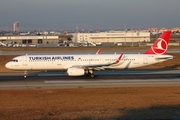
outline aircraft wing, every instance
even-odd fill
[[[77,67],[85,69],[105,69],[103,67],[109,66],[119,63],[123,55],[122,53],[115,62],[113,62],[102,64],[94,64],[80,65],[74,65],[71,67]]]

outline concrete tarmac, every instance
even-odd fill
[[[93,88],[120,87],[134,87],[161,86],[180,86],[180,70],[118,70],[114,71],[110,70],[105,70],[107,71],[96,71],[95,73],[96,77],[92,79],[86,76],[72,77],[66,76],[68,75],[64,72],[33,72],[29,73],[27,78],[25,79],[23,78],[23,74],[22,72],[18,73],[0,73],[0,88],[1,90],[6,89],[38,89],[59,88]]]

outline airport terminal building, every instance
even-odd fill
[[[74,41],[79,42],[83,41],[84,40],[90,42],[98,43],[99,42],[115,42],[113,43],[118,42],[150,42],[150,33],[148,32],[136,32],[132,31],[134,32],[128,31],[129,32],[125,31],[111,31],[109,32],[92,33],[78,33],[74,34]]]

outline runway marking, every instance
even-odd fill
[[[156,82],[171,82],[175,81],[178,82],[179,81],[180,83],[180,79],[178,78],[174,79],[157,79],[159,80],[155,79],[146,79],[146,80],[132,79],[134,80],[130,79],[116,80],[86,80],[88,81],[82,80],[83,81],[80,80],[76,81],[72,81],[58,80],[46,80],[43,82],[49,84],[62,83],[120,83],[118,82],[122,83],[127,82],[125,83],[130,82],[153,82],[151,81]]]
[[[132,81],[134,80],[126,81],[128,80],[122,81],[124,80],[118,81],[106,81],[108,82],[102,81],[93,81],[88,82],[84,81],[77,81],[73,83],[72,81],[65,82],[63,81],[43,81],[46,83],[34,84],[30,83],[18,84],[14,85],[10,83],[11,84],[2,84],[0,85],[0,89],[28,89],[33,88],[38,89],[55,88],[97,88],[118,87],[141,87],[158,86],[180,86],[180,79],[176,80],[151,80],[145,81],[147,80],[138,80]]]
[[[103,85],[108,86],[112,86],[112,85],[113,84],[113,86],[116,86],[123,87],[120,85],[126,85],[124,84],[129,85],[158,85],[156,84],[165,85],[170,85],[175,83],[177,84],[175,85],[180,85],[180,83],[179,81],[163,81],[165,83],[160,82],[162,81],[158,81],[156,83],[142,82],[144,83],[131,82],[133,83],[125,82],[121,82],[114,84],[115,83],[111,83],[106,84],[105,82],[103,83],[99,83],[93,84],[95,83],[87,84],[79,84],[77,85],[72,83],[66,84],[42,84],[34,85],[36,84],[30,85],[27,84],[23,85],[0,85],[0,88],[5,87],[40,87],[53,86],[51,87],[55,86],[59,86],[62,87],[62,86],[66,87],[68,86],[70,87],[76,85],[76,87],[84,85],[82,86],[93,86],[91,87],[96,86],[105,86]],[[171,82],[170,84],[168,83]],[[178,82],[179,82],[179,84],[177,83]]]

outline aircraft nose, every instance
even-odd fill
[[[10,63],[6,63],[5,66],[6,68],[11,69],[11,67]]]

